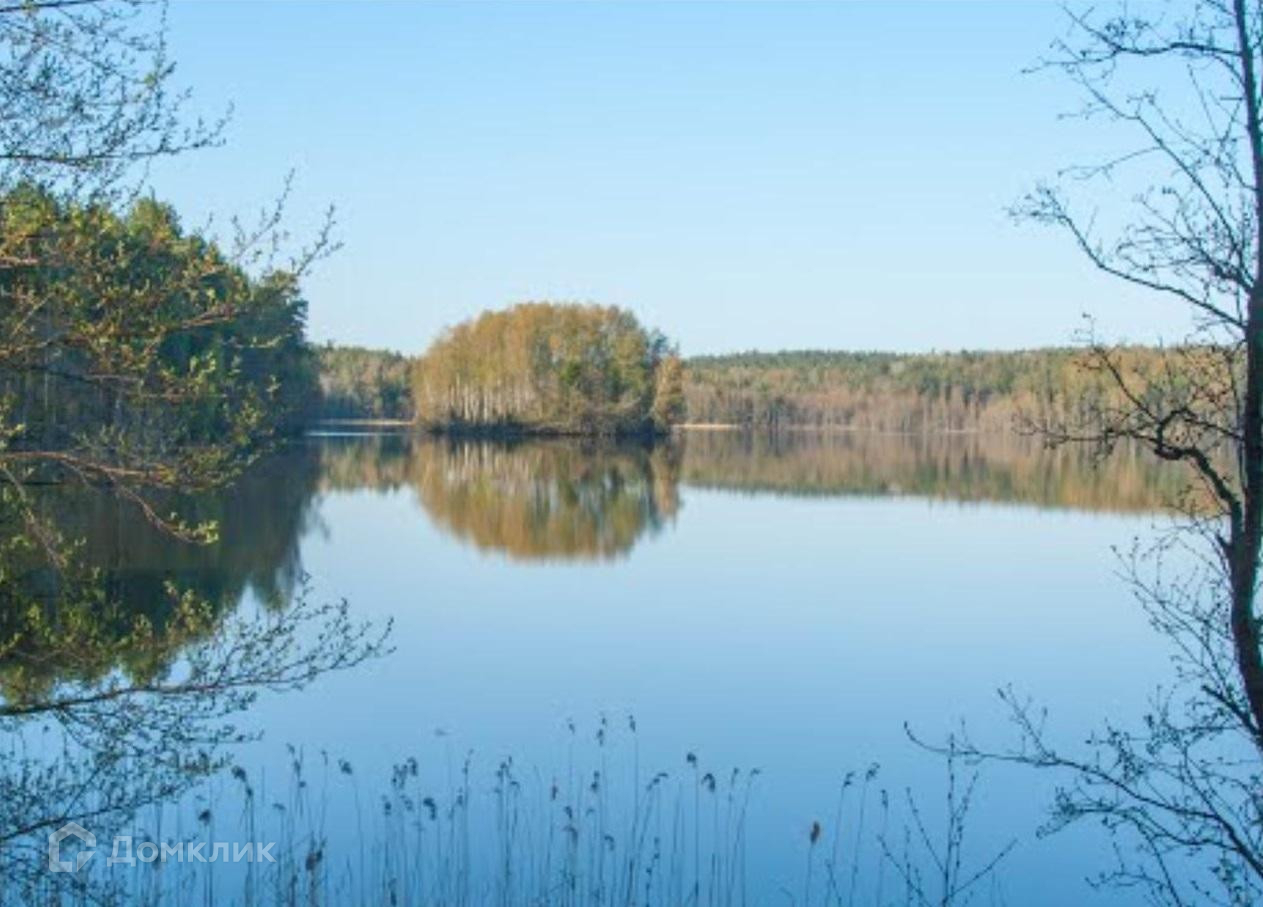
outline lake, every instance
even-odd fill
[[[1054,736],[1072,746],[1106,718],[1134,717],[1168,669],[1165,651],[1117,574],[1113,548],[1152,535],[1177,480],[1132,450],[1099,465],[1079,453],[1044,451],[1023,438],[691,431],[655,448],[544,440],[509,444],[331,432],[316,433],[254,468],[231,490],[192,502],[198,515],[220,520],[220,542],[206,549],[171,542],[110,501],[50,501],[122,598],[140,604],[173,578],[225,610],[277,607],[304,586],[318,599],[346,599],[354,618],[392,624],[392,654],[320,679],[304,691],[264,696],[245,719],[263,738],[240,749],[240,760],[277,833],[299,843],[308,825],[318,830],[336,901],[378,901],[381,886],[399,884],[401,903],[440,899],[420,876],[442,872],[453,902],[476,901],[481,890],[506,903],[505,866],[525,892],[550,867],[623,853],[630,839],[655,840],[664,901],[685,900],[697,877],[709,903],[848,903],[905,903],[898,863],[915,821],[908,797],[936,835],[945,821],[946,760],[910,742],[906,727],[930,742],[960,731],[998,748],[1017,740],[995,691],[1006,684],[1047,706]],[[1017,846],[977,888],[978,902],[1038,905],[1127,903],[1116,891],[1094,892],[1082,879],[1105,868],[1105,839],[1089,831],[1035,837],[1056,780],[1021,769],[983,769],[966,824],[965,864],[980,866],[1015,838]],[[465,815],[433,865],[407,854],[408,822],[458,802]],[[233,778],[217,777],[173,807],[239,815]],[[294,753],[317,781],[294,787]],[[597,844],[567,858],[567,834],[587,848],[596,828]]]

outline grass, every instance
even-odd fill
[[[737,907],[760,904],[893,907],[953,907],[967,903],[992,878],[998,857],[972,872],[962,869],[963,838],[977,775],[960,784],[957,760],[948,758],[947,839],[934,842],[914,798],[906,793],[909,821],[901,826],[892,815],[892,797],[879,785],[877,767],[843,777],[829,817],[804,817],[800,839],[802,875],[776,884],[752,877],[748,833],[752,800],[765,794],[758,769],[716,772],[690,751],[678,765],[642,773],[635,720],[616,730],[603,718],[590,736],[571,727],[564,766],[556,774],[522,769],[510,757],[484,766],[470,753],[425,761],[412,756],[398,763],[380,784],[364,778],[346,761],[289,747],[286,775],[276,790],[239,768],[212,780],[189,802],[155,808],[137,819],[135,842],[187,846],[195,842],[274,842],[275,862],[175,862],[109,866],[101,854],[75,877],[39,873],[19,893],[10,882],[4,903],[286,907],[305,905],[426,905],[430,907]]]

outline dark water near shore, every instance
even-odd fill
[[[561,442],[444,442],[388,434],[314,436],[258,466],[230,491],[196,501],[197,515],[221,521],[221,542],[196,549],[160,537],[130,513],[102,500],[51,502],[125,601],[144,603],[169,579],[197,590],[225,610],[287,600],[305,575],[315,595],[348,599],[357,618],[395,621],[393,655],[294,694],[264,698],[247,717],[266,737],[241,754],[251,773],[283,777],[286,743],[332,754],[354,768],[355,796],[331,795],[323,821],[331,847],[355,853],[371,838],[361,815],[398,761],[416,755],[436,789],[450,782],[451,766],[474,752],[475,792],[488,793],[500,758],[546,780],[564,774],[578,740],[590,756],[604,716],[610,759],[641,776],[687,770],[689,752],[724,776],[735,767],[761,770],[747,814],[743,860],[753,903],[785,902],[780,888],[800,885],[811,822],[832,826],[843,775],[880,762],[882,781],[899,801],[910,787],[933,817],[944,782],[942,761],[907,742],[904,724],[937,738],[967,722],[974,738],[1012,740],[994,689],[1009,682],[1045,703],[1068,742],[1108,716],[1132,716],[1166,670],[1165,655],[1115,574],[1111,547],[1148,534],[1179,483],[1136,452],[1099,464],[1072,453],[1048,453],[1021,439],[797,433],[773,437],[692,431],[674,443],[651,448]],[[1021,844],[1000,870],[996,891],[1013,904],[1122,903],[1116,893],[1094,894],[1080,879],[1103,868],[1101,840],[1089,834],[1034,840],[1052,779],[992,771],[982,781],[969,833],[980,858],[1015,835]]]

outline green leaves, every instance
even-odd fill
[[[210,531],[153,511],[146,498],[154,490],[194,490],[227,482],[297,420],[314,380],[303,332],[306,312],[294,275],[279,271],[251,277],[202,235],[184,233],[171,206],[143,198],[121,214],[103,205],[66,202],[28,184],[0,198],[0,482],[14,485],[74,482],[104,487],[133,502],[156,524],[189,540],[205,540]],[[23,531],[45,537],[30,506],[21,506]]]

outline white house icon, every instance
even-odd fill
[[[48,836],[48,863],[50,872],[71,872],[80,870],[94,856],[96,841],[95,835],[75,822],[69,822]],[[77,837],[88,849],[79,851],[75,863],[60,860],[60,845],[67,837]]]

